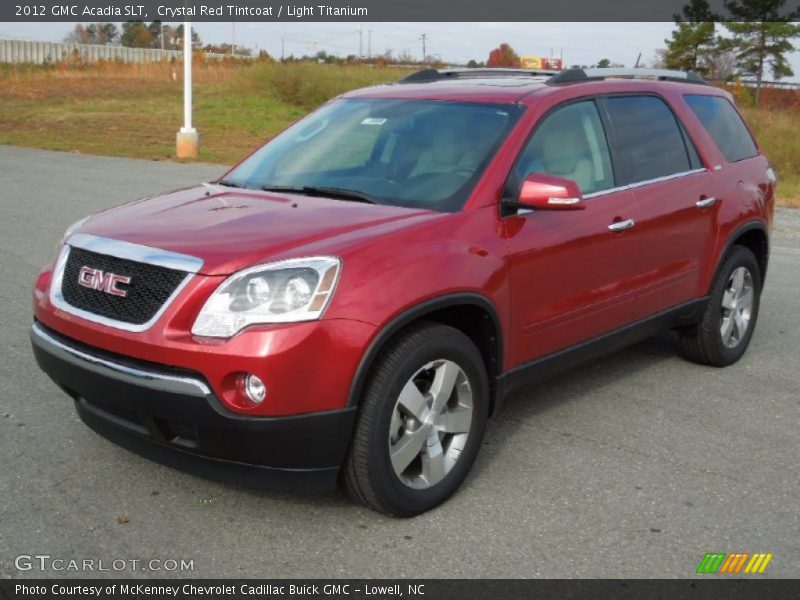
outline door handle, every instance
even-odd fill
[[[636,222],[632,219],[623,220],[615,222],[608,226],[608,229],[613,232],[620,232],[627,229],[633,228]]]
[[[718,200],[714,197],[710,197],[706,198],[702,198],[695,203],[698,208],[707,208],[713,206]]]

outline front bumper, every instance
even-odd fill
[[[224,408],[206,381],[197,373],[111,354],[65,337],[36,322],[30,331],[35,359],[47,375],[74,399],[81,419],[95,431],[114,442],[149,459],[202,476],[254,487],[291,491],[323,491],[333,489],[348,446],[355,417],[355,407],[283,417],[262,417],[238,415]]]

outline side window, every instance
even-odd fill
[[[692,170],[686,143],[676,118],[664,101],[654,96],[620,96],[607,98],[607,108],[615,132],[615,148],[623,158],[629,170],[627,183],[637,183]]]
[[[614,177],[609,150],[603,126],[595,102],[590,100],[570,104],[556,110],[548,115],[539,125],[518,159],[514,172],[517,181],[522,181],[529,173],[538,172],[575,181],[584,194],[601,191],[614,187]]]
[[[689,156],[690,160],[690,165],[692,169],[699,169],[704,167],[703,163],[695,146],[691,138],[685,128],[681,125],[681,129]]]
[[[686,95],[685,99],[689,106],[714,140],[720,151],[728,162],[734,162],[757,155],[757,148],[750,134],[739,115],[727,99],[721,97],[700,95]]]

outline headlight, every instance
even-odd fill
[[[66,229],[62,237],[62,240],[65,241],[74,233],[88,221],[93,215],[89,215],[75,222]]]
[[[234,274],[224,281],[205,303],[192,328],[192,334],[199,336],[229,338],[249,325],[258,324],[294,322],[316,320],[321,316],[329,302],[337,282],[341,264],[340,259],[333,257],[312,257],[288,260],[252,267]]]

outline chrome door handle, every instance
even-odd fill
[[[707,198],[701,199],[696,202],[696,206],[699,208],[705,208],[713,206],[717,200],[715,197],[709,197]]]
[[[619,232],[634,227],[635,223],[634,219],[628,219],[621,221],[615,222],[608,226],[608,229],[613,232]]]

